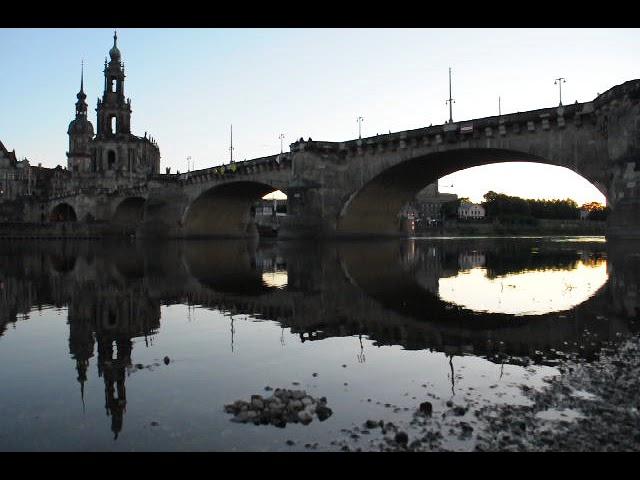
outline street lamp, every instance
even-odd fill
[[[449,123],[452,123],[452,103],[455,103],[455,101],[452,97],[451,80],[451,69],[449,66],[449,99],[444,103],[449,105],[450,114]]]
[[[559,86],[559,106],[562,106],[562,83],[566,83],[566,79],[562,77],[555,79],[554,84]]]
[[[358,124],[359,128],[359,139],[361,139],[361,124],[364,119],[364,117],[360,116],[357,119]]]
[[[281,147],[281,155],[283,152],[283,140],[285,137],[286,136],[282,133],[281,133],[278,138],[280,139]]]

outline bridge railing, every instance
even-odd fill
[[[257,168],[268,167],[278,167],[290,165],[290,153],[285,153],[241,161],[236,161],[203,169],[173,175],[181,182],[189,182],[202,177],[219,176],[223,176],[231,174],[244,174],[252,172]]]

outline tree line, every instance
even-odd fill
[[[530,223],[538,219],[576,220],[581,218],[581,210],[587,211],[587,220],[605,220],[611,209],[597,202],[584,203],[581,207],[573,200],[569,198],[563,200],[559,199],[527,199],[489,191],[484,196],[482,205],[485,209],[487,219],[496,219],[502,222],[513,223]],[[445,217],[451,217],[457,214],[457,208],[461,202],[468,201],[468,198],[460,198],[444,208]]]

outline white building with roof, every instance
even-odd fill
[[[486,214],[485,209],[482,205],[468,202],[462,202],[458,208],[458,219],[479,219],[484,218]]]

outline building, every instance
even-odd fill
[[[585,208],[581,208],[579,214],[580,212],[580,220],[587,220],[589,217],[590,212],[589,210]]]
[[[0,141],[0,222],[20,222],[25,220],[27,210],[33,211],[38,198],[50,196],[62,192],[67,186],[70,176],[68,171],[59,166],[52,169],[39,166],[31,166],[28,159],[18,160],[14,151],[9,152]],[[38,218],[32,218],[33,221],[44,221],[45,217],[41,213],[34,214]]]
[[[415,196],[413,200],[403,207],[400,213],[400,217],[407,222],[407,227],[413,230],[418,230],[442,224],[444,217],[443,208],[445,204],[456,201],[458,197],[454,194],[443,193],[438,191],[438,183],[434,182],[423,189]]]
[[[484,218],[486,214],[485,209],[482,205],[469,202],[462,202],[458,208],[458,219],[480,219]]]
[[[104,88],[102,99],[97,100],[97,125],[95,136],[93,126],[87,117],[87,107],[82,71],[80,90],[77,96],[75,118],[69,125],[68,131],[69,139],[69,149],[67,153],[68,169],[74,176],[87,177],[124,177],[141,180],[151,175],[160,173],[160,151],[155,141],[150,138],[133,135],[130,128],[131,118],[131,100],[125,97],[124,90],[125,70],[117,44],[117,35],[114,31],[114,43],[109,52],[110,62],[105,59],[104,70]]]
[[[32,223],[86,220],[94,216],[86,215],[81,219],[71,214],[72,208],[64,204],[70,215],[62,215],[60,211],[48,212],[43,202],[53,197],[71,197],[81,192],[92,192],[109,193],[124,187],[147,184],[150,177],[160,173],[160,152],[157,143],[145,133],[142,138],[131,133],[131,99],[125,98],[124,89],[125,71],[120,51],[117,46],[117,36],[114,31],[113,45],[109,52],[110,61],[104,65],[104,89],[102,97],[97,100],[97,127],[95,131],[88,115],[82,68],[80,86],[75,105],[75,117],[70,123],[67,131],[69,142],[66,167],[59,166],[51,168],[31,166],[27,158],[18,162],[15,151],[9,152],[0,141],[0,223],[26,222]]]

